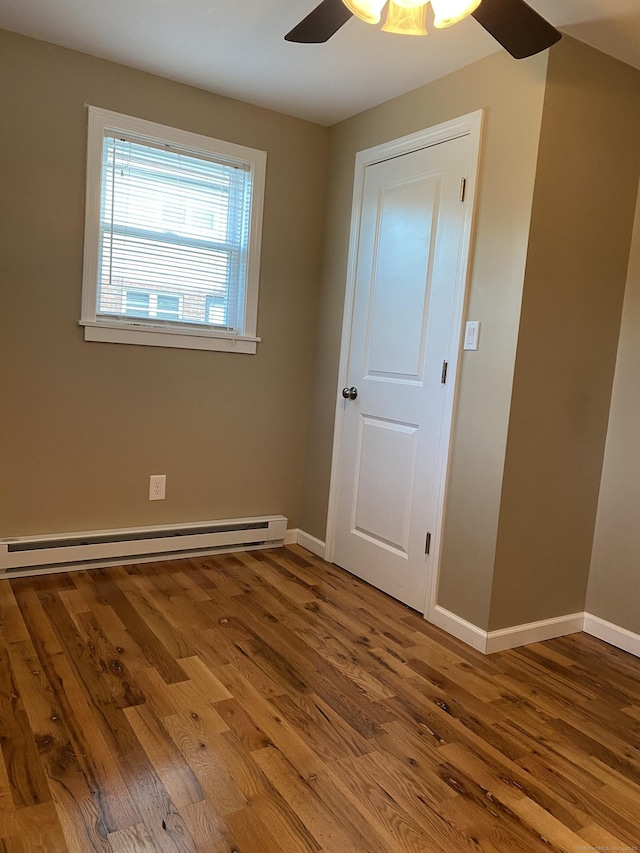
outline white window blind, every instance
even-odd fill
[[[97,316],[144,324],[196,326],[242,333],[251,209],[252,172],[248,166],[177,149],[171,146],[127,138],[118,133],[106,133],[103,141],[98,271]]]

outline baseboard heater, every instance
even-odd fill
[[[279,515],[262,517],[230,519],[175,525],[117,529],[38,536],[0,539],[0,577],[12,577],[98,567],[119,564],[150,562],[185,557],[252,549],[276,547],[283,545],[288,519]]]

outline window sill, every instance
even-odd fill
[[[78,324],[84,327],[84,341],[116,343],[162,347],[191,349],[250,354],[255,354],[260,338],[244,336],[233,336],[229,334],[180,329],[171,329],[138,325],[127,325],[82,321]]]

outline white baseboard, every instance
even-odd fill
[[[486,653],[487,632],[440,606],[436,605],[431,615],[430,620],[433,624],[456,637],[482,653]]]
[[[640,635],[594,615],[581,612],[511,627],[490,632],[486,632],[453,613],[437,605],[432,613],[431,622],[484,654],[489,654],[583,631],[635,656],[640,657]]]
[[[298,540],[298,535],[299,531],[296,527],[292,529],[287,529],[285,533],[284,540],[284,545],[297,544]]]
[[[297,543],[322,559],[325,559],[326,550],[326,546],[325,542],[309,534],[302,530],[298,530]]]
[[[436,605],[432,614],[431,622],[484,654],[488,654],[582,631],[584,619],[584,613],[578,613],[487,632],[440,606]]]
[[[489,632],[487,637],[485,653],[489,654],[495,652],[543,641],[583,631],[584,613],[581,612],[529,623]]]
[[[640,658],[640,635],[622,627],[591,614],[585,612],[584,617],[584,632],[596,637],[618,648],[630,653]]]
[[[284,542],[285,545],[292,544],[298,544],[305,548],[322,559],[325,559],[326,549],[325,542],[297,528],[293,528],[286,531]]]

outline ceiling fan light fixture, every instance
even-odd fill
[[[460,21],[477,9],[482,0],[431,0],[435,16],[434,24],[436,28],[446,28]]]
[[[397,7],[402,7],[407,9],[411,9],[423,7],[426,13],[426,7],[429,1],[430,0],[394,0],[394,5]]]
[[[381,12],[387,0],[342,0],[343,4],[355,15],[362,20],[373,25],[379,23],[381,16]]]
[[[382,27],[382,31],[404,35],[427,35],[426,22],[426,14],[427,2],[422,1],[420,5],[407,6],[402,3],[389,0],[387,12],[386,21]]]

